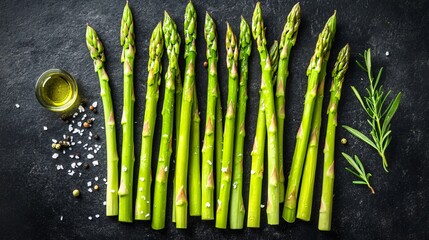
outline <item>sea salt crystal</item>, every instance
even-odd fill
[[[78,107],[79,112],[81,113],[85,111],[84,107],[81,105]]]
[[[99,180],[99,177],[95,176],[97,177],[94,177],[94,180],[97,181]]]
[[[96,214],[95,217],[98,218],[101,216],[98,214]]]
[[[56,139],[52,139],[53,144],[54,143],[57,143],[57,140]]]
[[[254,170],[251,170],[251,173],[252,175],[256,173]]]
[[[73,131],[73,128],[72,124],[69,124],[68,131],[71,132]]]
[[[81,132],[80,131],[80,129],[76,128],[73,130],[73,134]]]
[[[106,201],[103,201],[103,205],[106,205],[107,204]]]
[[[68,172],[68,175],[72,176],[76,173],[73,171],[68,170],[71,172]]]
[[[90,130],[89,135],[89,136],[93,136],[92,132]]]
[[[92,216],[89,216],[88,219],[91,220],[92,220]]]
[[[221,171],[225,173],[225,171],[226,173],[228,168],[224,167],[222,167]]]
[[[63,220],[63,216],[60,216],[60,221],[62,221]]]
[[[90,181],[89,182],[88,180],[87,185],[89,188],[92,184],[92,182]]]
[[[391,55],[390,54],[389,51],[386,51],[385,54],[387,56]]]
[[[56,165],[57,170],[65,169],[63,167],[63,165]]]
[[[93,166],[98,166],[99,165],[98,160],[96,160],[92,162]]]
[[[54,153],[52,156],[53,159],[57,159],[59,155],[58,153]]]
[[[82,144],[82,142],[80,140],[76,143],[78,144]]]
[[[94,155],[90,154],[88,154],[87,157],[89,159],[93,159],[94,157]]]
[[[69,157],[73,159],[74,157],[74,155],[69,155]]]
[[[260,207],[263,208],[266,206],[263,204],[262,203]]]
[[[82,164],[82,162],[77,162],[77,166],[81,166]]]
[[[210,208],[210,206],[211,206],[209,202],[206,202],[205,206],[206,208]]]
[[[77,124],[80,128],[82,126],[82,122],[78,122]]]
[[[43,126],[43,130],[46,131],[49,129],[45,126]]]
[[[21,107],[20,106],[19,104],[15,104],[15,106],[17,109]]]
[[[98,102],[96,101],[91,105],[95,108],[96,108],[98,104]]]
[[[70,164],[72,165],[71,166],[73,169],[76,168],[76,163],[74,162]]]
[[[92,188],[88,188],[88,192],[93,192]]]
[[[108,180],[105,178],[103,178],[103,181],[106,182]]]
[[[75,159],[79,159],[81,158],[77,155],[75,155]]]
[[[74,118],[79,115],[77,114],[79,113],[76,113],[78,112],[74,113],[72,117]]]

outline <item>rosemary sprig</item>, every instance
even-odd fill
[[[372,147],[377,150],[382,159],[384,171],[388,172],[387,168],[388,164],[385,154],[385,151],[391,141],[391,136],[390,123],[400,103],[401,93],[400,91],[393,100],[388,104],[387,108],[384,107],[387,98],[391,93],[390,89],[387,93],[383,92],[382,85],[379,85],[379,81],[382,73],[383,67],[379,70],[376,78],[373,77],[371,59],[371,52],[370,49],[364,51],[363,57],[365,66],[357,60],[356,62],[359,67],[368,74],[368,78],[370,83],[366,89],[367,95],[362,98],[360,94],[355,87],[351,87],[358,100],[370,118],[367,121],[372,128],[369,134],[372,136],[372,140],[361,132],[349,126],[342,126],[352,134],[371,146]]]
[[[354,157],[354,159],[346,153],[342,152],[343,157],[344,157],[353,168],[354,170],[351,169],[347,167],[345,169],[354,175],[361,179],[362,180],[354,180],[353,183],[359,185],[367,185],[369,189],[370,189],[372,194],[376,194],[373,188],[370,184],[368,179],[372,176],[371,173],[366,173],[366,172],[362,163],[356,154]]]

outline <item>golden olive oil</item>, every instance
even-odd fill
[[[77,84],[74,78],[68,73],[63,70],[57,69],[52,69],[43,73],[39,78],[36,84],[36,96],[41,105],[50,110],[56,112],[66,113],[71,112],[74,108],[78,106],[79,102],[78,89]]]

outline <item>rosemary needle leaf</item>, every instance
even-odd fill
[[[351,169],[347,167],[345,169],[360,179],[361,180],[356,180],[352,181],[353,184],[362,185],[366,185],[370,189],[372,194],[376,194],[373,188],[369,183],[369,179],[372,175],[370,173],[366,173],[366,172],[362,163],[356,154],[354,157],[354,159],[346,153],[342,152],[343,157],[345,158],[348,163],[352,166],[354,170]]]

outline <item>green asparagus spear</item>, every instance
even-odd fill
[[[136,51],[134,39],[135,39],[133,19],[128,3],[126,3],[123,14],[121,25],[120,43],[123,47],[121,58],[121,61],[124,66],[124,99],[122,121],[121,119],[123,140],[122,143],[122,152],[121,175],[120,184],[118,192],[119,198],[119,221],[124,222],[133,222],[132,211],[132,203],[133,177],[135,157],[134,152],[134,133],[133,129],[134,121],[134,107],[135,99],[133,83],[133,73],[135,53]]]
[[[251,37],[250,28],[245,19],[242,16],[240,27],[239,49],[240,71],[240,75],[239,92],[237,108],[236,130],[238,131],[235,135],[235,143],[233,173],[233,187],[231,193],[230,228],[233,229],[242,229],[244,220],[245,210],[242,193],[243,185],[243,163],[244,149],[245,127],[246,106],[247,98],[248,65],[248,61],[251,51]]]
[[[148,74],[146,100],[146,104],[144,116],[142,135],[142,145],[141,150],[139,175],[137,187],[135,214],[135,220],[151,220],[151,184],[152,180],[151,167],[153,139],[155,129],[157,104],[159,97],[159,86],[161,81],[162,63],[161,63],[164,47],[164,43],[162,29],[162,23],[160,22],[153,31],[150,41],[149,48]]]
[[[181,108],[180,119],[180,130],[178,144],[178,148],[176,164],[175,194],[176,214],[175,218],[176,222],[176,228],[187,228],[187,214],[188,210],[187,187],[188,164],[189,152],[190,135],[192,111],[192,107],[194,95],[195,79],[196,40],[197,25],[196,12],[191,1],[186,8],[184,25],[185,47],[184,55],[186,64]]]
[[[323,183],[322,188],[321,202],[319,214],[319,224],[318,226],[319,230],[329,231],[331,228],[333,197],[334,171],[335,136],[337,123],[337,116],[338,104],[341,96],[341,92],[345,74],[348,68],[348,64],[350,53],[349,45],[348,44],[340,51],[332,73],[332,84],[330,90],[330,100],[327,111],[328,117],[327,128],[324,151]]]
[[[297,36],[301,18],[301,12],[299,3],[296,3],[288,15],[287,20],[282,33],[279,49],[280,53],[280,57],[277,77],[276,94],[276,109],[279,139],[278,141],[279,145],[279,199],[280,203],[284,202],[285,190],[285,182],[283,162],[284,162],[284,132],[285,110],[285,96],[287,79],[289,74],[288,67],[290,57],[290,53],[291,49],[295,44]]]
[[[214,171],[213,166],[214,162],[215,134],[215,128],[220,126],[216,126],[216,104],[218,96],[217,64],[218,60],[217,41],[217,35],[216,26],[210,15],[206,12],[204,34],[207,46],[206,54],[208,63],[208,78],[207,97],[206,120],[204,141],[202,151],[202,198],[201,204],[202,212],[202,220],[214,220]]]
[[[190,216],[201,216],[201,175],[200,138],[200,121],[196,88],[194,86],[194,93],[192,111],[192,121],[190,135],[190,146],[189,169],[189,175],[188,179],[189,185],[189,210]]]
[[[100,93],[103,104],[105,125],[106,145],[107,180],[106,195],[106,216],[118,216],[118,181],[119,177],[118,172],[118,161],[119,161],[116,142],[116,132],[114,114],[112,102],[111,91],[109,84],[109,78],[104,67],[105,57],[103,45],[96,32],[93,28],[87,25],[86,34],[86,43],[92,59],[94,60],[94,69],[98,74],[101,92]]]
[[[218,95],[216,103],[216,115],[215,140],[215,144],[216,176],[216,183],[215,187],[216,193],[216,199],[219,199],[220,188],[222,168],[222,160],[223,138],[223,121],[221,99],[219,84],[217,87],[217,95]],[[217,200],[216,203],[217,205]]]
[[[170,159],[172,152],[172,145],[173,129],[175,89],[176,72],[179,70],[178,65],[178,60],[180,49],[180,44],[181,40],[176,25],[167,12],[164,13],[163,30],[165,45],[169,62],[169,63],[165,77],[165,90],[163,107],[162,112],[162,134],[155,180],[152,228],[157,230],[165,228],[166,201],[167,199],[168,173],[170,168]]]
[[[309,66],[307,70],[308,82],[307,91],[305,97],[304,107],[302,121],[296,137],[296,144],[292,162],[292,164],[288,179],[288,183],[286,191],[283,213],[283,217],[286,221],[291,223],[295,221],[296,215],[296,211],[297,199],[305,156],[307,148],[314,108],[322,67],[323,61],[328,58],[334,35],[335,35],[336,23],[336,12],[330,17],[318,39],[314,55],[311,59]]]
[[[237,92],[238,88],[238,45],[234,34],[229,24],[227,22],[226,45],[227,57],[226,61],[229,74],[228,83],[228,93],[227,110],[225,123],[223,151],[222,159],[221,180],[220,190],[216,215],[216,228],[220,228],[225,229],[227,225],[231,183],[232,173],[232,166],[234,146],[235,122],[236,116]]]
[[[262,95],[260,93],[260,100],[259,104],[255,138],[254,141],[254,145],[251,153],[252,157],[252,162],[250,176],[249,201],[248,206],[248,214],[247,227],[254,228],[260,228],[261,197],[262,191],[262,182],[263,178],[265,149],[266,133],[265,105],[264,100]],[[275,40],[273,44],[270,48],[270,59],[278,59],[279,55],[278,46],[278,42]],[[273,78],[276,73],[278,65],[274,62],[272,66],[271,74]]]
[[[271,69],[272,71],[271,61],[267,51],[265,35],[265,29],[259,1],[255,8],[252,20],[252,33],[257,45],[260,57],[260,63],[262,71],[262,76],[261,89],[265,105],[265,109],[268,146],[268,185],[267,208],[267,216],[268,224],[273,225],[279,224],[279,200],[278,177],[278,136],[276,119],[274,99],[272,76]]]

